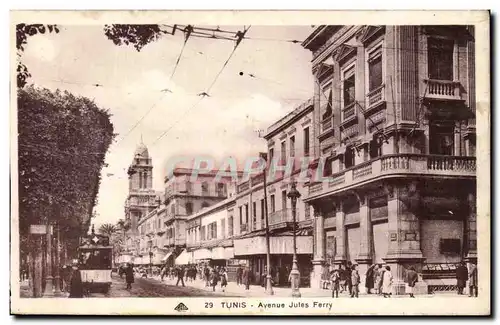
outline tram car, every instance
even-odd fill
[[[101,235],[94,232],[94,228],[92,225],[92,233],[88,236],[82,237],[78,250],[79,258],[79,266],[83,285],[87,294],[97,292],[107,294],[111,287],[112,280],[111,276],[112,272],[112,264],[113,248],[110,244],[108,236]]]

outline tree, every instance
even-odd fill
[[[87,98],[75,96],[67,92],[52,92],[46,89],[31,86],[18,90],[18,131],[19,221],[21,240],[20,250],[22,254],[30,251],[29,242],[22,239],[28,236],[29,225],[49,222],[57,224],[61,230],[62,240],[70,252],[74,253],[79,241],[79,237],[88,231],[100,183],[100,174],[104,164],[105,155],[114,137],[113,130],[108,111],[96,106],[94,102]]]
[[[133,45],[137,51],[141,51],[143,47],[150,43],[159,39],[162,35],[170,33],[161,29],[160,26],[155,24],[151,25],[144,24],[144,25],[116,24],[112,25],[105,25],[104,30],[105,35],[116,45]]]
[[[28,25],[23,23],[16,25],[16,38],[17,60],[17,86],[20,88],[24,87],[27,79],[31,77],[31,75],[28,70],[26,66],[21,62],[21,53],[24,52],[25,46],[27,42],[28,37],[35,35],[39,33],[44,35],[47,30],[50,34],[51,32],[59,33],[59,29],[57,25],[30,24]]]
[[[99,229],[99,233],[100,233],[103,235],[107,236],[111,239],[112,236],[116,233],[118,229],[112,224],[107,223],[102,225],[101,225]]]

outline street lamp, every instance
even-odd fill
[[[301,195],[296,188],[296,184],[295,180],[292,180],[291,185],[291,189],[287,195],[287,197],[291,199],[292,210],[293,222],[293,260],[292,269],[290,273],[290,277],[292,292],[292,297],[301,297],[301,294],[299,290],[300,278],[300,274],[297,263],[296,242],[296,208],[297,200]]]
[[[265,230],[266,240],[266,255],[267,269],[265,290],[268,295],[274,295],[271,278],[271,272],[270,249],[270,245],[269,222],[268,216],[267,197],[267,183],[266,178],[267,168],[264,168],[263,176],[264,198],[265,222],[266,232]],[[267,162],[267,153],[260,153],[260,158]]]

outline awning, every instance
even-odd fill
[[[212,259],[212,255],[211,250],[205,248],[201,248],[194,251],[193,252],[193,256],[195,260],[201,260]]]
[[[232,247],[214,247],[211,252],[211,258],[215,260],[226,260],[234,258],[234,248]]]
[[[159,252],[158,252],[154,253],[152,264],[153,263],[154,265],[158,265],[162,264],[163,258],[166,256],[165,253]]]
[[[264,236],[256,236],[258,237],[253,237],[234,240],[234,256],[257,255],[266,254],[266,242]],[[274,237],[270,237],[270,254],[293,254],[293,236],[278,236]],[[296,241],[297,254],[313,254],[313,236],[296,236],[297,243]]]
[[[171,255],[172,257],[172,252],[170,252],[166,254],[161,260],[162,262],[166,262],[170,257]]]
[[[193,255],[192,253],[185,250],[176,258],[175,263],[177,265],[182,265],[193,264],[194,262]]]

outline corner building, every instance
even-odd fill
[[[475,261],[477,257],[476,239],[475,76],[474,29],[468,26],[319,26],[302,44],[313,53],[312,72],[315,76],[314,117],[315,130],[311,145],[319,148],[314,170],[325,178],[311,180],[305,202],[314,207],[314,243],[312,285],[319,287],[324,269],[349,261],[357,263],[362,279],[369,265],[379,263],[390,266],[394,277],[394,294],[405,293],[404,277],[407,267],[414,266],[419,274],[418,290],[422,292],[454,290],[456,264],[462,260]]]

